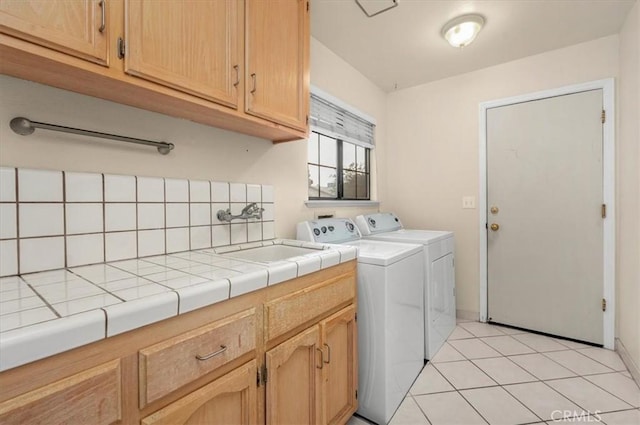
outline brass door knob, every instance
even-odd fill
[[[497,223],[493,223],[490,225],[490,229],[493,231],[498,231],[500,227]]]

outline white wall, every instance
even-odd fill
[[[529,57],[458,76],[391,93],[388,98],[386,149],[383,168],[386,172],[388,190],[383,198],[382,209],[391,209],[397,212],[409,227],[453,230],[456,235],[456,265],[457,309],[477,316],[479,309],[479,245],[478,209],[461,209],[462,196],[469,195],[478,196],[478,105],[482,102],[609,77],[618,76],[618,36],[614,35],[589,42]]]
[[[617,202],[618,212],[617,216],[618,232],[617,270],[618,308],[617,335],[635,364],[636,371],[640,370],[640,194],[640,20],[640,5],[636,2],[627,19],[620,33],[620,76],[618,89],[619,101],[619,128],[617,150],[617,177],[618,185]]]
[[[78,171],[84,171],[273,184],[276,192],[276,236],[290,238],[295,237],[295,224],[299,221],[313,218],[315,210],[305,207],[304,202],[307,198],[307,147],[305,141],[273,144],[269,141],[222,130],[50,87],[0,75],[0,165]],[[385,97],[382,91],[322,45],[313,40],[311,54],[311,76],[313,84],[371,115],[377,120],[380,128],[384,128]],[[28,137],[16,135],[9,129],[9,121],[15,116],[24,116],[32,120],[175,143],[176,149],[166,156],[161,156],[152,148],[131,145],[40,130]],[[377,209],[333,208],[329,210],[340,214],[354,216],[363,211],[376,211]]]

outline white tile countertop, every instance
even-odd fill
[[[41,272],[0,278],[0,372],[12,368],[203,307],[354,259],[357,255],[356,248],[350,246],[318,244],[291,240],[268,241],[199,250]],[[220,254],[246,249],[277,244],[313,248],[314,252],[280,261],[262,263],[232,258]]]

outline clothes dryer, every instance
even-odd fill
[[[425,265],[424,282],[424,322],[425,336],[424,359],[431,359],[442,346],[455,327],[456,322],[455,281],[455,246],[454,233],[447,231],[438,231],[405,229],[397,216],[392,213],[378,213],[357,216],[355,221],[364,238],[382,241],[421,244],[424,248]]]

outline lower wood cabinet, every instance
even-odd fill
[[[142,420],[142,425],[197,425],[208,424],[249,425],[257,423],[258,411],[256,376],[257,372],[256,361],[252,361],[219,378]]]
[[[345,424],[357,408],[357,380],[356,261],[352,261],[250,293],[0,373],[0,424],[140,425],[166,425]]]
[[[357,409],[357,339],[355,306],[350,306],[284,342],[266,353],[267,382],[266,401],[266,423],[271,425],[282,424],[344,424]]]

